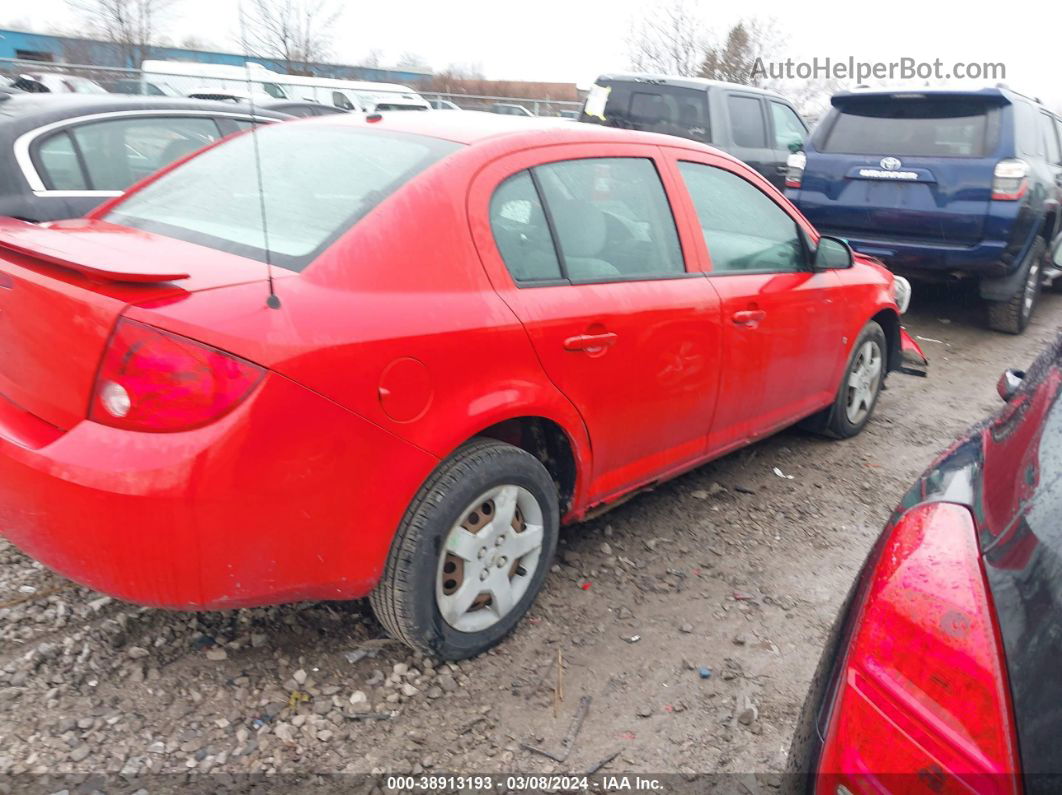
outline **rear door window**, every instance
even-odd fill
[[[646,158],[594,158],[556,162],[533,169],[551,220],[566,274],[573,282],[609,281],[657,278],[685,274],[685,266],[675,223],[663,185],[652,161]]]
[[[1053,164],[1058,164],[1062,159],[1059,142],[1053,118],[1049,115],[1041,112],[1040,117],[1041,127],[1045,141],[1046,153],[1047,160]]]
[[[994,145],[994,139],[998,134],[998,118],[989,104],[981,100],[958,97],[919,97],[907,98],[885,97],[867,97],[844,102],[819,147],[822,152],[867,155],[878,155],[960,157],[983,157]]]
[[[39,169],[46,186],[53,190],[88,190],[88,184],[83,173],[73,141],[68,132],[63,131],[47,138],[38,146],[37,157]]]
[[[732,137],[735,145],[748,148],[764,148],[767,144],[766,129],[763,115],[762,104],[759,98],[733,94],[729,94],[727,98],[728,111],[730,116]]]
[[[605,122],[612,126],[673,135],[703,142],[710,139],[710,126],[708,114],[707,93],[704,89],[699,89],[650,83],[616,83],[603,87],[609,89],[604,109]]]
[[[561,269],[543,207],[530,173],[524,171],[509,178],[498,187],[491,200],[490,211],[490,223],[497,247],[513,279],[519,283],[544,282],[562,279]]]
[[[78,125],[70,130],[83,156],[92,190],[120,191],[174,161],[211,143],[221,136],[214,119],[206,117],[183,118],[177,117],[137,117]]]

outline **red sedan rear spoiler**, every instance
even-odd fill
[[[150,236],[137,230],[91,219],[75,219],[38,225],[11,218],[0,217],[0,254],[6,250],[97,278],[116,282],[150,283],[175,281],[190,278],[188,270],[165,262],[165,253]]]

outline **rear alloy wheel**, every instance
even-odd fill
[[[1032,316],[1041,291],[1043,275],[1042,269],[1044,250],[1044,243],[1041,238],[1037,238],[1029,255],[1031,262],[1023,287],[1007,301],[993,301],[988,303],[988,326],[994,330],[1014,334],[1022,334],[1026,329]]]
[[[535,497],[526,489],[509,483],[490,489],[467,506],[460,520],[454,524],[444,543],[444,553],[440,555],[436,584],[436,603],[443,620],[453,628],[463,632],[476,632],[491,627],[510,614],[526,593],[541,556],[544,537],[543,511]]]
[[[859,434],[872,415],[882,388],[886,372],[887,345],[883,330],[878,323],[871,321],[864,327],[854,345],[843,377],[833,404],[828,408],[804,421],[803,425],[806,429],[835,438],[849,438]]]
[[[484,652],[502,639],[529,609],[543,582],[556,547],[559,513],[556,487],[541,461],[523,450],[495,440],[477,439],[466,445],[441,464],[414,499],[394,539],[383,577],[369,599],[379,620],[392,636],[427,654],[446,660],[463,659]]]

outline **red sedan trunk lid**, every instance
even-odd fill
[[[40,226],[5,218],[0,220],[0,394],[26,411],[63,430],[86,417],[98,364],[117,318],[128,306],[163,299],[178,300],[189,292],[265,279],[265,266],[238,256],[97,220],[79,219]]]

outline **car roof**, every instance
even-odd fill
[[[599,75],[595,82],[605,81],[656,84],[706,90],[710,88],[728,89],[751,93],[761,94],[783,99],[782,95],[769,89],[713,79],[646,73],[610,73]]]
[[[256,109],[264,109],[286,114],[293,109],[309,109],[322,110],[327,114],[342,114],[349,111],[328,104],[309,100],[262,100],[256,99],[254,105]]]
[[[573,123],[569,118],[510,116],[481,111],[467,111],[460,113],[386,111],[372,114],[340,114],[297,121],[298,125],[339,125],[387,130],[436,138],[470,146],[474,146],[488,142],[507,141],[515,148],[538,145],[576,143],[621,143],[688,148],[734,160],[731,156],[704,144],[678,137],[656,133],[622,129],[589,123]]]
[[[85,115],[126,111],[179,110],[205,111],[222,113],[243,112],[250,115],[250,106],[236,103],[166,97],[151,97],[119,94],[35,93],[24,92],[0,95],[0,128],[13,126],[22,129],[30,129],[50,123]],[[256,108],[255,115],[265,118],[284,119],[286,115]]]
[[[831,103],[834,104],[864,97],[895,97],[899,98],[923,96],[930,97],[941,97],[948,96],[974,98],[994,98],[1004,102],[1012,102],[1015,98],[1028,102],[1041,104],[1038,100],[1002,85],[975,88],[942,87],[892,87],[858,88],[836,93],[831,98]]]

